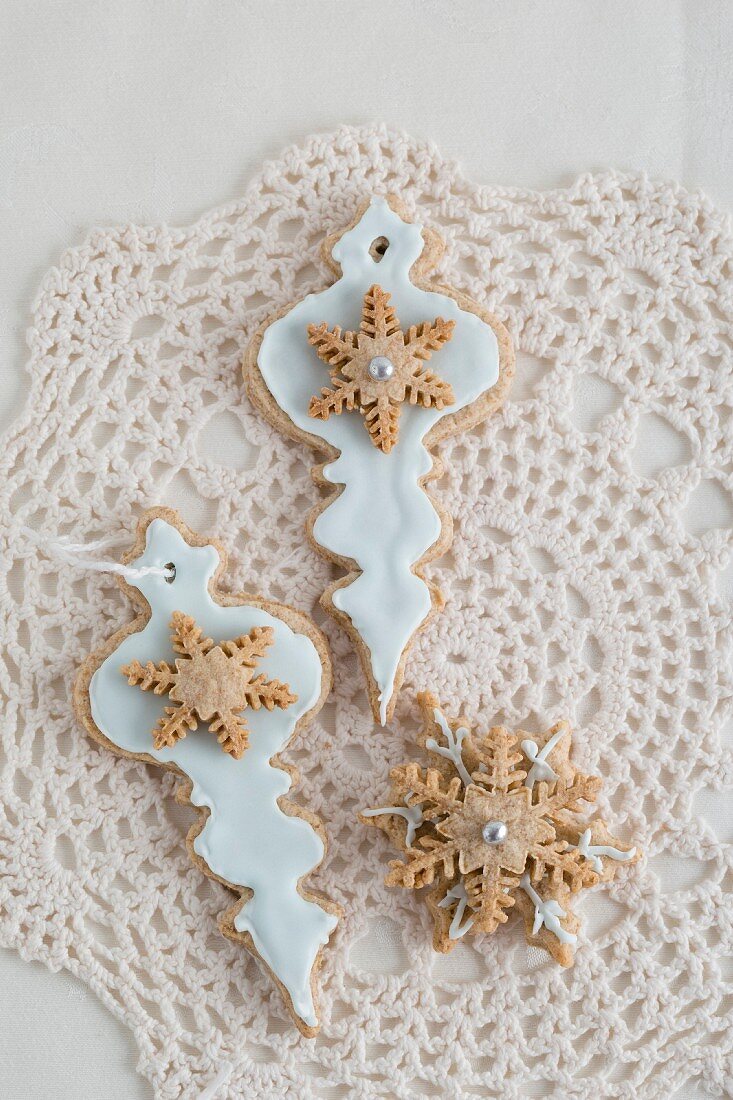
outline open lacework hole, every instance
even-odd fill
[[[164,568],[166,571],[166,575],[165,577],[166,583],[172,584],[175,580],[176,576],[176,568],[175,563],[169,562],[165,564]]]
[[[381,235],[373,240],[369,248],[369,254],[375,263],[380,263],[384,256],[389,246],[389,242],[387,238]]]

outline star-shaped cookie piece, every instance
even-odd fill
[[[425,367],[425,362],[452,337],[455,323],[441,318],[411,326],[407,331],[403,331],[388,293],[374,284],[364,296],[360,328],[358,332],[342,331],[339,325],[330,330],[326,323],[309,325],[307,331],[309,342],[330,369],[332,388],[322,388],[321,396],[312,396],[308,410],[310,416],[326,420],[333,414],[359,409],[373,444],[385,453],[389,453],[398,440],[400,411],[403,402],[441,409],[455,401],[451,386]]]
[[[420,698],[426,722],[421,739],[431,759],[427,769],[414,762],[392,769],[389,804],[362,812],[361,819],[384,830],[406,857],[391,862],[386,884],[413,889],[433,886],[426,898],[435,923],[434,947],[448,952],[466,932],[490,934],[507,919],[507,911],[515,906],[524,916],[528,941],[546,948],[563,966],[572,963],[579,922],[571,908],[572,896],[587,887],[613,879],[618,864],[639,858],[635,849],[623,849],[599,819],[587,820],[582,804],[595,802],[602,780],[580,773],[569,759],[571,732],[567,723],[559,723],[535,739],[496,726],[481,734],[460,722],[446,721],[436,696],[425,693]]]
[[[267,680],[263,674],[254,675],[258,662],[272,644],[274,632],[271,627],[255,627],[249,633],[215,645],[212,639],[205,637],[193,618],[176,610],[171,619],[171,640],[174,651],[179,654],[173,667],[167,661],[141,663],[135,660],[120,669],[130,684],[158,695],[167,693],[174,706],[167,707],[153,731],[154,748],[158,750],[172,746],[203,722],[208,723],[224,751],[240,760],[248,746],[249,731],[240,713],[247,708],[272,710],[275,706],[285,709],[297,700],[287,686],[276,680]]]

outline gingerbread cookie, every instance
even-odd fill
[[[503,402],[513,370],[513,354],[508,334],[496,318],[460,293],[428,280],[444,249],[439,235],[410,220],[397,199],[375,198],[361,207],[352,225],[325,240],[322,255],[338,280],[327,289],[289,306],[267,321],[256,334],[245,357],[244,372],[251,399],[279,430],[325,454],[327,461],[313,469],[314,479],[330,493],[309,517],[307,531],[315,547],[348,573],[323,592],[322,605],[346,628],[355,643],[365,671],[373,714],[383,725],[392,715],[411,640],[444,601],[438,589],[424,581],[423,566],[448,548],[453,532],[449,515],[434,504],[425,487],[442,469],[432,449],[442,440],[483,420]]]
[[[134,548],[122,559],[139,571],[134,585],[120,578],[121,586],[139,610],[139,615],[87,659],[78,673],[74,691],[75,710],[92,737],[118,754],[156,764],[183,777],[175,796],[200,811],[186,841],[192,861],[206,874],[230,887],[239,898],[220,918],[221,931],[257,956],[275,979],[300,1030],[310,1037],[318,1031],[315,983],[323,949],[341,914],[336,903],[304,887],[302,880],[320,864],[326,849],[326,833],[318,817],[283,797],[298,780],[296,769],[281,763],[276,753],[320,710],[331,686],[331,666],[325,639],[309,618],[289,607],[253,596],[223,594],[217,587],[227,559],[220,544],[191,532],[172,509],[156,508],[142,516]]]
[[[514,905],[523,916],[527,942],[545,948],[562,966],[572,965],[580,922],[571,907],[572,896],[584,888],[612,880],[620,863],[634,862],[641,857],[634,848],[624,849],[599,818],[587,822],[582,803],[593,803],[601,786],[600,778],[581,774],[570,761],[571,731],[567,723],[560,723],[537,738],[496,727],[481,735],[468,724],[446,720],[436,696],[425,692],[419,696],[425,724],[420,740],[430,757],[427,769],[413,762],[392,769],[390,804],[361,812],[360,820],[383,830],[407,858],[391,862],[386,884],[415,889],[433,886],[426,899],[434,922],[434,948],[448,953],[465,934],[493,933]]]

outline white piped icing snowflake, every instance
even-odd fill
[[[447,721],[435,696],[427,693],[419,697],[425,721],[421,740],[431,758],[427,769],[413,762],[392,769],[391,805],[362,812],[361,819],[384,830],[406,856],[390,863],[387,884],[409,888],[433,887],[426,898],[435,922],[434,947],[446,953],[466,934],[490,933],[507,920],[507,911],[515,907],[523,914],[527,941],[547,949],[562,966],[572,964],[580,923],[571,906],[572,895],[599,882],[612,880],[620,863],[639,859],[636,849],[623,850],[600,818],[588,822],[582,804],[594,802],[602,780],[579,772],[569,760],[571,730],[564,722],[532,739],[499,726],[475,735],[468,723]]]

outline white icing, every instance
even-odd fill
[[[433,708],[434,719],[439,726],[448,743],[446,747],[440,746],[434,738],[426,739],[426,748],[452,761],[459,773],[463,782],[466,787],[471,786],[472,780],[463,762],[462,755],[462,743],[469,733],[468,729],[460,726],[454,733],[439,708]]]
[[[558,902],[554,899],[543,900],[531,884],[529,874],[525,872],[521,878],[519,884],[535,905],[535,914],[532,932],[535,936],[544,925],[563,943],[573,944],[577,943],[577,937],[563,928],[559,920],[567,915]]]
[[[459,882],[448,891],[443,899],[438,903],[438,907],[447,908],[451,906],[454,900],[458,902],[450,925],[448,934],[451,939],[458,939],[465,935],[473,925],[474,918],[470,917],[462,924],[463,917],[469,901],[463,882]]]
[[[405,799],[405,807],[388,806],[360,811],[362,816],[371,818],[385,814],[401,816],[407,821],[406,842],[408,848],[412,846],[417,828],[423,823],[422,803],[410,806],[408,802],[409,795]]]
[[[567,731],[567,727],[562,726],[538,752],[537,742],[527,738],[520,743],[525,756],[533,763],[525,779],[525,784],[531,791],[536,781],[552,781],[558,778],[557,774],[547,762],[547,758],[552,751]]]
[[[596,873],[601,874],[603,869],[601,856],[605,856],[618,861],[624,862],[633,858],[636,851],[635,847],[625,852],[612,846],[603,844],[594,845],[590,843],[592,833],[590,828],[587,828],[580,837],[576,848],[585,858],[591,862]]]
[[[156,574],[142,577],[135,584],[150,603],[151,618],[142,631],[129,635],[94,674],[89,688],[93,721],[107,738],[126,751],[148,754],[162,762],[174,761],[193,782],[192,803],[212,810],[193,847],[215,873],[228,882],[254,890],[234,921],[238,931],[249,931],[258,952],[289,993],[296,1013],[311,1027],[317,1024],[310,983],[311,971],[318,952],[335,926],[336,918],[298,893],[297,882],[319,863],[324,853],[321,839],[305,820],[284,814],[276,801],[290,789],[290,776],[269,761],[289,740],[297,720],[313,706],[320,694],[322,670],[318,653],[308,637],[293,632],[284,622],[252,606],[221,606],[212,599],[207,587],[220,561],[214,546],[190,547],[175,528],[158,518],[148,526],[146,551],[133,563],[138,567],[176,565],[173,583]],[[192,616],[207,635],[217,640],[232,639],[258,626],[274,627],[274,642],[259,666],[266,676],[288,683],[298,700],[286,709],[246,711],[251,744],[239,761],[225,753],[205,728],[183,739],[170,749],[154,750],[151,732],[167,699],[130,686],[119,668],[131,660],[173,661],[169,623],[175,609]]]
[[[429,588],[411,570],[440,535],[441,521],[418,481],[431,470],[432,461],[422,439],[439,419],[468,405],[496,383],[499,373],[498,343],[492,328],[475,315],[461,310],[451,297],[418,289],[410,282],[409,270],[424,249],[420,225],[404,223],[383,199],[373,199],[360,221],[337,242],[332,254],[342,267],[342,277],[327,290],[305,298],[266,330],[257,360],[264,381],[279,405],[299,429],[320,437],[340,452],[338,459],[324,467],[324,477],[344,490],[318,517],[312,534],[330,552],[356,561],[362,575],[333,594],[333,605],[348,616],[369,650],[372,672],[380,693],[380,719],[384,725],[401,653],[432,608]],[[456,322],[452,338],[436,356],[436,370],[452,387],[456,402],[443,410],[401,405],[399,440],[388,455],[373,445],[358,412],[345,412],[323,421],[308,416],[309,399],[330,382],[328,371],[306,339],[306,325],[314,322],[358,330],[364,293],[376,282],[390,294],[403,328],[439,317]],[[390,244],[378,265],[369,253],[371,243],[384,236]]]

